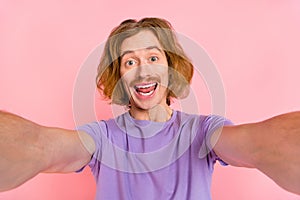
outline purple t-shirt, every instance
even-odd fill
[[[178,111],[174,111],[170,120],[166,122],[155,122],[143,120],[136,120],[132,118],[128,112],[121,115],[113,119],[91,123],[77,128],[84,131],[92,136],[96,145],[96,150],[89,164],[97,183],[96,194],[96,199],[131,200],[168,200],[166,199],[191,200],[195,199],[207,200],[211,199],[210,188],[214,163],[219,160],[216,154],[212,151],[209,143],[211,134],[217,129],[223,126],[232,124],[222,117],[213,115],[207,116],[191,115]]]

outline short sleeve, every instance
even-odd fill
[[[210,141],[212,136],[215,131],[224,126],[232,125],[233,123],[229,120],[221,116],[215,115],[209,115],[203,120],[201,128],[204,134],[203,143],[200,150],[199,155],[200,159],[202,157],[208,156],[210,161],[214,164],[217,161],[219,161],[221,165],[228,165],[228,164],[218,157],[218,156],[214,151]]]
[[[100,122],[95,122],[83,125],[76,128],[76,130],[83,131],[90,135],[93,139],[95,143],[95,151],[90,162],[89,161],[88,165],[92,170],[93,171],[97,166],[99,162],[96,161],[99,161],[101,158],[101,153],[102,137],[107,131],[106,125],[104,121],[98,121]],[[85,165],[83,168],[77,171],[77,172],[81,172],[85,167]]]

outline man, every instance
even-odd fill
[[[174,98],[184,98],[188,93],[188,87],[193,74],[193,65],[185,54],[177,40],[170,24],[166,20],[155,18],[144,18],[139,21],[133,20],[126,20],[113,30],[108,39],[103,52],[98,70],[97,85],[103,95],[113,103],[127,106],[129,111],[111,120],[95,122],[78,127],[76,131],[40,126],[15,115],[3,112],[0,113],[0,187],[1,191],[12,189],[25,182],[39,173],[44,172],[61,173],[79,171],[86,165],[90,166],[97,182],[97,199],[211,199],[210,190],[211,178],[214,164],[218,159],[221,163],[235,166],[257,168],[271,178],[282,187],[296,194],[300,194],[300,144],[300,112],[289,113],[269,119],[263,122],[234,126],[227,120],[222,117],[213,115],[207,116],[191,115],[180,111],[172,110],[169,106]]]

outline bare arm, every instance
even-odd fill
[[[215,144],[214,151],[225,161],[235,166],[253,167],[256,168],[268,176],[283,188],[293,193],[300,194],[300,112],[294,112],[277,116],[267,120],[257,123],[228,127],[224,127],[221,133],[216,132],[212,139],[212,143]],[[219,134],[219,141],[216,140]]]
[[[91,155],[95,150],[93,139],[84,132],[78,132],[64,129],[44,127],[12,114],[3,112],[0,111],[0,191],[3,191],[15,188],[41,172],[56,172],[63,173],[76,171],[89,162]]]

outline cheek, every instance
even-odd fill
[[[120,75],[122,78],[125,73],[126,75],[126,69],[124,67],[120,67]]]
[[[127,80],[122,78],[120,81],[122,82],[120,82],[121,84],[121,89],[124,94],[129,95],[130,95],[130,90],[128,86],[128,84],[129,84]]]
[[[168,87],[169,79],[169,73],[167,69],[162,71],[161,71],[160,75],[161,73],[162,84],[166,87]]]
[[[123,82],[127,80],[130,75],[131,74],[127,72],[129,72],[129,70],[122,66],[120,68],[120,75],[123,81]]]
[[[120,73],[122,82],[124,86],[128,86],[131,82],[131,81],[135,79],[135,78],[134,74],[132,70],[128,70],[124,71]]]
[[[123,77],[122,78],[122,82],[124,86],[128,86],[129,85],[129,81],[127,76]]]

